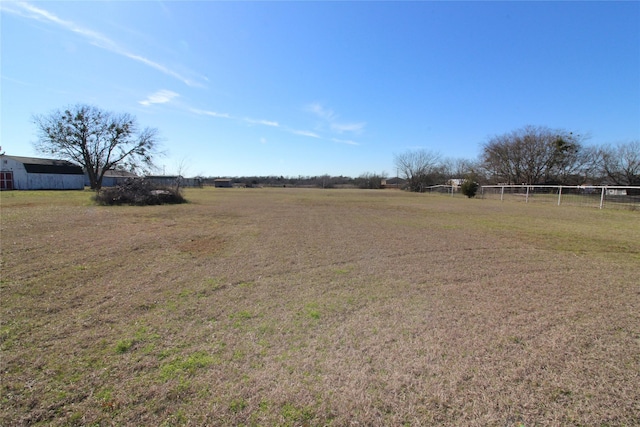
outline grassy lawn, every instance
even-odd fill
[[[307,426],[380,425],[523,426],[546,425],[632,426],[640,424],[640,214],[632,211],[553,206],[413,194],[396,191],[272,189],[207,189],[186,191],[187,205],[142,207],[104,207],[92,205],[90,192],[9,192],[0,194],[1,217],[0,340],[0,425],[82,425],[87,426],[138,425]]]

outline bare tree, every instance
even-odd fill
[[[181,186],[184,182],[189,169],[189,160],[183,157],[183,158],[179,160],[176,166],[176,173],[177,175],[175,183],[175,187],[176,191],[179,191]]]
[[[395,155],[394,162],[400,174],[407,180],[411,191],[422,191],[425,186],[433,183],[434,175],[442,173],[440,161],[441,157],[439,153],[422,149],[424,150],[409,151]]]
[[[576,164],[581,148],[581,137],[565,130],[553,130],[546,127],[527,126],[506,134],[496,136],[492,138],[483,146],[482,161],[486,169],[492,174],[494,179],[511,184],[538,184],[556,182],[573,173],[576,168]]]
[[[104,173],[117,167],[138,172],[153,165],[152,158],[156,153],[158,141],[157,130],[150,128],[140,129],[134,117],[128,114],[117,114],[101,110],[93,106],[80,104],[63,110],[57,110],[47,115],[38,115],[33,117],[33,121],[37,128],[39,138],[34,146],[39,152],[63,158],[81,164],[88,174],[92,189],[97,190],[101,189]]]
[[[627,143],[622,143],[615,146],[609,145],[605,145],[598,150],[598,164],[601,171],[607,181],[617,185],[640,185],[640,140]]]
[[[446,175],[447,179],[459,179],[464,178],[470,175],[479,175],[481,167],[476,161],[460,158],[447,158],[442,161],[442,166]]]

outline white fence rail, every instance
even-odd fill
[[[599,208],[618,208],[640,210],[640,186],[562,186],[540,185],[493,185],[489,186],[482,186],[478,192],[477,197],[488,199],[494,199],[498,198],[503,201],[507,200],[528,203],[545,203],[559,205],[572,205],[589,206]]]
[[[488,185],[480,187],[476,197],[487,199],[498,199],[502,201],[517,201],[527,203],[546,203],[552,205],[564,205],[585,206],[597,208],[614,208],[636,210],[640,210],[640,186],[570,186],[548,185]],[[437,185],[423,188],[423,192],[446,194],[452,197],[462,196],[459,187],[452,185]]]

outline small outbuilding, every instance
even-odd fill
[[[173,176],[167,175],[148,175],[144,178],[149,181],[155,185],[165,187],[171,187],[176,185],[182,177],[177,175]]]
[[[217,188],[230,188],[232,187],[232,183],[231,179],[223,178],[219,178],[214,180],[214,187]]]
[[[35,158],[3,155],[0,155],[0,190],[80,190],[84,189],[84,173],[82,167],[65,160]]]
[[[115,169],[106,171],[103,177],[102,183],[102,187],[114,187],[118,185],[123,184],[127,179],[131,178],[135,178],[139,177],[135,174],[124,170]],[[85,178],[84,180],[85,186],[91,186],[90,180],[88,174],[85,170]]]
[[[381,182],[381,188],[386,189],[399,189],[403,187],[406,183],[406,180],[396,177],[388,179],[383,179]]]

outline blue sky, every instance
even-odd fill
[[[395,175],[394,155],[416,149],[432,150],[447,158],[477,159],[487,138],[531,124],[559,128],[587,136],[589,145],[640,140],[640,2],[238,2],[182,1],[18,2],[4,1],[0,2],[1,50],[1,145],[6,154],[32,156],[36,134],[32,116],[79,103],[95,105],[105,110],[132,113],[141,125],[158,128],[166,155],[157,159],[160,171],[173,174],[182,164],[188,175],[223,176],[258,175],[359,175],[368,171]]]

